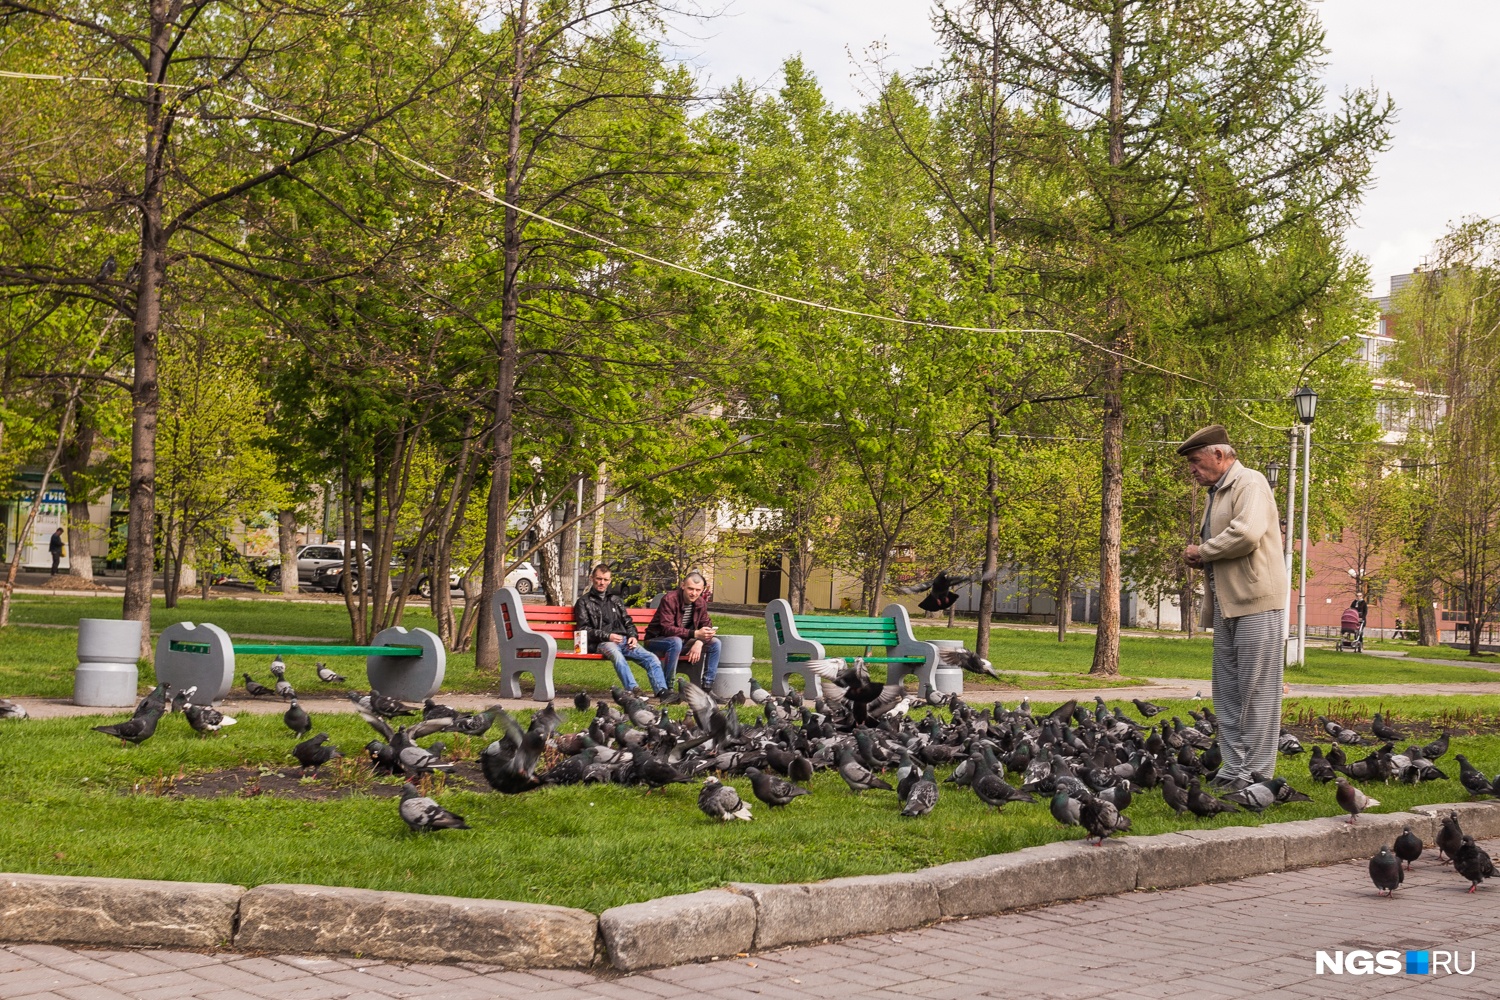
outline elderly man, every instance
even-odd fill
[[[701,686],[710,690],[716,675],[721,646],[709,613],[705,578],[700,572],[692,571],[686,575],[681,586],[665,594],[645,632],[645,646],[662,660],[666,682],[670,687],[680,657],[693,664],[703,663]]]
[[[1223,425],[1212,425],[1195,432],[1177,451],[1187,458],[1193,479],[1208,488],[1207,506],[1200,530],[1200,544],[1187,546],[1182,556],[1189,566],[1205,570],[1207,593],[1201,625],[1213,628],[1212,685],[1219,726],[1218,740],[1223,763],[1214,782],[1232,790],[1274,776],[1280,726],[1285,642],[1284,616],[1288,594],[1281,535],[1274,497],[1265,476],[1240,464]]]

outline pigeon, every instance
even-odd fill
[[[1338,723],[1319,715],[1317,719],[1327,734],[1336,742],[1351,745],[1364,745],[1365,741],[1359,733],[1351,729],[1345,728]]]
[[[1461,844],[1453,858],[1454,870],[1470,881],[1470,893],[1474,892],[1484,880],[1495,875],[1496,870],[1488,854],[1476,844],[1472,836],[1464,835]]]
[[[485,711],[455,719],[449,731],[472,737],[482,736],[493,726],[496,716],[496,705]]]
[[[421,716],[424,721],[439,718],[455,719],[458,715],[458,711],[448,706],[436,703],[432,698],[426,698]]]
[[[1162,786],[1163,790],[1163,798],[1166,804],[1172,808],[1179,817],[1188,810],[1188,791],[1177,783],[1169,773],[1163,780]]]
[[[286,700],[295,700],[296,696],[295,690],[290,683],[286,681],[284,677],[278,677],[275,683],[274,690],[276,695]]]
[[[1258,814],[1279,801],[1278,797],[1287,783],[1282,778],[1274,778],[1268,781],[1255,783],[1224,795],[1223,798],[1253,811]]]
[[[191,728],[201,734],[209,734],[219,731],[220,727],[236,724],[237,720],[209,706],[200,706],[189,703],[184,706],[183,712]]]
[[[404,782],[402,788],[399,809],[399,814],[410,830],[415,832],[439,829],[470,829],[463,818],[443,808],[431,798],[422,796],[416,786],[409,782]]]
[[[161,709],[149,710],[144,714],[135,716],[124,722],[112,725],[92,727],[94,731],[119,738],[123,742],[139,745],[152,736],[163,713]]]
[[[385,742],[378,740],[372,740],[364,746],[376,776],[393,776],[401,771],[399,760],[395,748]]]
[[[1131,829],[1131,819],[1122,815],[1114,803],[1095,796],[1090,796],[1082,800],[1079,813],[1079,822],[1087,832],[1086,840],[1091,841],[1097,846],[1114,833]]]
[[[919,779],[913,786],[901,812],[901,816],[914,817],[922,816],[931,812],[938,799],[939,791],[932,767],[928,766]]]
[[[1400,859],[1392,853],[1388,845],[1382,845],[1379,851],[1369,862],[1369,874],[1380,895],[1391,896],[1404,880],[1404,874]]]
[[[698,806],[703,813],[711,818],[726,822],[736,819],[747,821],[752,820],[751,809],[741,798],[733,787],[721,783],[717,777],[707,776],[698,798]]]
[[[1434,762],[1441,758],[1449,750],[1449,734],[1445,731],[1438,739],[1421,748],[1420,756]]]
[[[247,672],[243,674],[245,683],[245,690],[250,696],[258,698],[273,695],[273,691],[256,681]]]
[[[1350,816],[1347,822],[1353,825],[1359,813],[1380,805],[1379,801],[1368,796],[1364,792],[1348,783],[1341,775],[1337,779],[1336,799],[1338,803]]]
[[[454,764],[441,761],[442,743],[435,743],[428,749],[413,744],[401,747],[397,753],[399,764],[406,773],[413,776],[437,771],[451,771]]]
[[[19,720],[28,718],[28,714],[24,706],[18,704],[6,699],[0,699],[0,719],[12,719]]]
[[[580,691],[574,697],[574,705],[576,710],[582,712],[588,711],[592,704],[590,697],[586,692]]]
[[[285,675],[285,664],[279,655],[274,657],[268,668],[271,674],[278,679],[283,679]]]
[[[996,678],[1001,677],[988,659],[981,657],[975,652],[964,649],[942,649],[940,653],[940,659],[947,665],[957,667],[972,673],[983,674]]]
[[[1162,712],[1162,708],[1149,702],[1137,698],[1132,701],[1139,713],[1146,718],[1150,718]]]
[[[1321,747],[1314,745],[1308,763],[1310,773],[1313,779],[1323,784],[1334,779],[1336,775],[1333,766],[1328,758],[1324,756]]]
[[[1071,797],[1064,791],[1057,791],[1049,801],[1049,810],[1054,819],[1064,826],[1079,825],[1081,816],[1081,802],[1077,799]]]
[[[872,774],[869,770],[855,760],[853,752],[847,745],[838,749],[838,771],[852,792],[857,794],[865,790],[875,789],[882,790],[895,790],[888,783]]]
[[[333,759],[344,756],[336,747],[326,742],[329,738],[328,733],[320,733],[312,738],[296,744],[291,752],[305,771],[310,768],[314,770]]]
[[[951,575],[945,571],[939,571],[931,581],[895,589],[900,593],[910,594],[927,591],[927,596],[919,602],[918,607],[925,611],[936,612],[946,610],[958,601],[960,595],[953,588],[976,581],[993,581],[995,574],[972,574],[965,576]]]
[[[170,684],[160,683],[153,688],[137,705],[133,713],[133,717],[139,717],[152,712],[163,715],[168,709]]]
[[[1404,739],[1406,734],[1391,727],[1378,711],[1373,717],[1371,728],[1373,734],[1382,741],[1394,741]]]
[[[1296,735],[1283,729],[1278,740],[1278,751],[1285,755],[1296,755],[1304,752],[1304,747]]]
[[[369,708],[377,714],[387,719],[418,714],[416,709],[406,706],[397,699],[382,694],[372,689],[370,693],[362,699],[352,692],[350,697],[363,705],[367,702]]]
[[[294,732],[299,738],[304,737],[312,728],[312,722],[307,712],[301,708],[295,696],[291,701],[290,706],[283,715],[283,720],[286,726]]]
[[[1194,778],[1191,782],[1188,790],[1186,803],[1189,811],[1199,818],[1210,818],[1224,812],[1236,812],[1240,809],[1235,803],[1217,798],[1203,791],[1198,779]]]
[[[777,777],[752,766],[745,769],[746,776],[750,778],[753,792],[756,798],[771,807],[783,807],[798,796],[811,794],[809,790]]]
[[[1424,846],[1421,838],[1412,833],[1409,827],[1403,827],[1403,833],[1394,841],[1394,852],[1399,859],[1405,862],[1406,868],[1410,870],[1412,863],[1420,857],[1423,852]]]
[[[316,671],[318,679],[325,683],[344,683],[346,678],[326,667],[324,663],[320,662],[316,664]]]
[[[197,691],[197,686],[194,685],[178,692],[172,697],[169,712],[182,712],[190,701]]]
[[[1439,861],[1446,863],[1451,862],[1464,841],[1464,835],[1461,829],[1456,811],[1450,811],[1449,816],[1443,819],[1435,838],[1435,843],[1439,852]]]
[[[504,737],[493,742],[478,756],[481,770],[490,786],[503,794],[521,794],[540,786],[535,771],[546,742],[545,731],[536,728],[524,733],[514,719],[502,710],[496,709],[496,715],[505,732]]]
[[[1456,754],[1455,759],[1460,765],[1459,781],[1472,797],[1485,796],[1494,794],[1492,782],[1485,774],[1473,767],[1464,754]]]

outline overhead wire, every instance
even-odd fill
[[[785,294],[708,272],[693,266],[661,258],[515,204],[477,186],[454,177],[367,134],[318,124],[259,104],[254,101],[204,85],[160,83],[123,78],[30,73],[0,70],[0,78],[49,82],[125,85],[185,90],[221,97],[283,121],[322,132],[347,134],[351,141],[367,143],[430,175],[493,204],[647,262],[770,299],[827,312],[874,321],[953,332],[987,334],[1047,334],[1063,336],[1084,347],[1161,374],[1212,387],[1208,381],[1155,364],[1097,343],[1082,334],[1056,328],[998,328],[947,324],[863,311]]]

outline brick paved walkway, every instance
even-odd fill
[[[695,996],[740,1000],[745,997],[892,1000],[1035,996],[1063,1000],[1103,997],[1154,1000],[1279,996],[1298,998],[1474,998],[1500,995],[1500,883],[1466,896],[1466,882],[1431,859],[1429,851],[1393,900],[1376,897],[1363,861],[1159,893],[1143,892],[777,952],[626,976],[570,971],[505,972],[474,965],[422,965],[339,959],[152,951],[113,951],[33,945],[0,946],[0,1000],[123,1000],[375,1000],[408,997],[474,1000],[525,995],[530,1000],[643,1000]],[[1477,953],[1472,975],[1314,975],[1314,950],[1443,949]],[[1486,847],[1500,855],[1500,842]]]

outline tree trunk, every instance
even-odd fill
[[[1062,573],[1060,577],[1055,597],[1056,605],[1055,620],[1056,618],[1057,640],[1060,644],[1065,642],[1068,629],[1071,623],[1071,581],[1067,573]]]
[[[277,513],[278,525],[278,539],[280,562],[280,593],[285,597],[295,596],[299,590],[299,579],[297,561],[297,512],[293,509],[283,509]]]
[[[498,369],[494,399],[493,464],[488,500],[482,576],[476,620],[475,665],[478,671],[499,671],[499,650],[492,602],[505,577],[508,544],[509,496],[511,485],[514,441],[513,406],[518,363],[517,323],[519,310],[522,221],[514,207],[506,207],[503,218],[503,240],[504,262]],[[513,33],[513,72],[509,81],[509,110],[504,191],[508,206],[518,205],[524,166],[521,145],[522,96],[529,73],[526,48],[529,43],[529,0],[521,0]]]
[[[1439,645],[1439,635],[1437,613],[1429,594],[1419,594],[1416,609],[1418,628],[1418,646],[1433,647]]]
[[[1113,676],[1119,674],[1119,645],[1121,573],[1121,543],[1123,512],[1123,358],[1110,354],[1102,386],[1102,465],[1100,592],[1099,617],[1091,674]],[[1110,101],[1108,116],[1108,160],[1113,169],[1124,164],[1124,84],[1125,62],[1124,3],[1117,1],[1111,16],[1110,35],[1111,56]],[[1111,293],[1106,304],[1110,343],[1118,349],[1131,341],[1124,333],[1124,304],[1119,292]],[[1111,230],[1116,239],[1123,238],[1126,221],[1120,208],[1118,192],[1112,187],[1107,193]]]
[[[999,540],[999,526],[998,503],[999,480],[996,460],[991,453],[987,467],[986,490],[986,523],[985,550],[976,627],[975,652],[982,658],[988,658],[990,645],[994,601],[997,587]],[[997,429],[997,421],[993,414],[990,418],[990,429],[993,436]]]
[[[1181,580],[1181,587],[1179,592],[1180,624],[1180,630],[1186,632],[1192,639],[1195,623],[1194,607],[1195,601],[1195,584],[1193,574],[1191,569],[1184,568]]]
[[[92,529],[88,499],[75,500],[70,491],[67,503],[68,517],[68,529],[69,575],[79,579],[92,582],[94,578],[91,551]]]
[[[156,436],[159,400],[157,343],[161,320],[162,295],[166,266],[166,238],[163,228],[165,137],[161,135],[165,90],[156,84],[165,79],[171,41],[171,22],[175,17],[164,0],[151,0],[150,7],[151,34],[146,76],[150,84],[143,95],[145,115],[144,176],[139,208],[141,225],[139,273],[133,329],[132,421],[125,574],[122,619],[142,621],[140,658],[151,659],[150,621],[155,549],[155,504]]]
[[[67,529],[70,576],[91,582],[94,578],[91,552],[92,534],[89,507],[90,496],[85,475],[93,449],[96,433],[87,410],[80,407],[70,440],[65,448],[59,467],[59,474],[64,484],[67,498]]]

